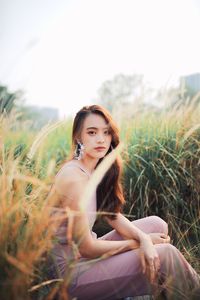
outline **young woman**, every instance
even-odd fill
[[[112,300],[126,297],[151,294],[155,296],[161,292],[168,299],[186,299],[193,289],[199,286],[200,282],[199,277],[180,252],[171,244],[166,222],[157,216],[151,216],[130,222],[121,212],[125,201],[120,183],[121,167],[119,156],[108,170],[90,198],[87,202],[86,208],[82,210],[82,195],[94,171],[108,153],[119,145],[119,133],[117,127],[108,111],[97,105],[85,106],[76,114],[73,125],[72,142],[74,157],[65,163],[56,176],[55,181],[49,195],[56,198],[57,206],[54,211],[55,215],[65,215],[67,209],[68,217],[62,221],[55,234],[57,239],[51,254],[54,262],[50,267],[51,274],[56,278],[70,278],[68,285],[68,293],[79,300]],[[104,212],[103,218],[112,226],[113,230],[105,235],[98,238],[92,230],[96,217],[97,212]]]

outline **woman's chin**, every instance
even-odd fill
[[[93,157],[97,159],[101,159],[101,158],[105,157],[106,154],[104,153],[98,153],[100,154],[95,154]]]

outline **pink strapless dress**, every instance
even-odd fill
[[[49,272],[52,277],[57,278],[70,278],[70,282],[68,286],[68,293],[73,297],[77,297],[78,300],[114,300],[132,296],[141,296],[154,294],[160,290],[166,295],[166,299],[174,300],[181,299],[187,299],[186,296],[191,294],[192,289],[200,287],[200,280],[199,276],[183,256],[178,249],[171,244],[160,244],[154,245],[160,258],[160,270],[158,276],[158,283],[152,286],[144,273],[142,272],[139,249],[132,250],[117,254],[105,259],[90,259],[82,257],[75,259],[75,251],[68,243],[66,237],[67,225],[67,221],[64,221],[55,234],[57,241],[51,253],[53,264],[49,265]],[[159,232],[168,234],[168,226],[166,222],[157,216],[151,216],[131,222],[136,226],[147,233]],[[93,226],[96,218],[96,194],[94,193],[88,202],[87,211],[90,228],[92,237],[97,239],[96,233],[91,230]],[[118,234],[116,230],[115,229],[103,236],[98,238],[104,240],[122,240],[123,238]],[[66,164],[70,167],[80,167],[86,175],[90,176],[87,171],[72,161]],[[63,214],[63,209],[55,209],[54,213]],[[172,283],[169,289],[164,288],[168,285],[168,278]]]

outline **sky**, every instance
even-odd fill
[[[12,91],[20,89],[24,91],[27,104],[54,107],[58,108],[61,117],[73,114],[84,105],[96,103],[98,98],[98,90],[104,81],[112,79],[116,74],[143,74],[145,81],[153,87],[157,87],[176,84],[180,76],[200,72],[200,61],[199,57],[200,49],[199,31],[200,27],[200,1],[196,0],[55,0],[0,0],[0,84],[5,85]]]

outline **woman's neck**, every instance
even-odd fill
[[[80,165],[81,165],[86,169],[87,169],[90,174],[92,174],[93,173],[96,166],[99,160],[100,159],[81,158],[83,159],[79,160]]]

